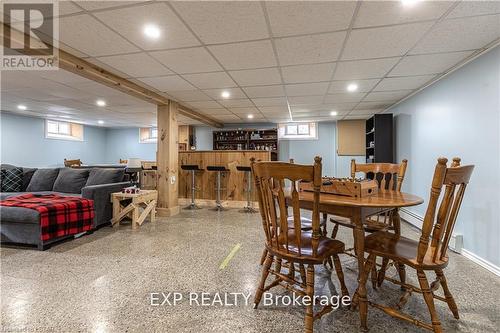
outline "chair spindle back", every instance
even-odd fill
[[[315,157],[314,165],[303,165],[280,162],[257,162],[251,159],[251,165],[256,184],[262,221],[268,247],[272,248],[274,252],[290,255],[291,250],[301,256],[302,252],[302,237],[300,209],[298,187],[298,181],[303,180],[313,183],[312,239],[313,256],[317,255],[320,234],[319,203],[320,189],[322,182],[322,170],[321,157]],[[288,223],[288,212],[287,207],[291,205],[294,229],[289,232]],[[289,180],[291,189],[285,189],[285,180]],[[287,195],[290,199],[287,205]]]
[[[447,158],[439,158],[435,170],[432,182],[429,204],[425,215],[418,249],[417,260],[421,264],[430,245],[434,249],[432,261],[442,260],[446,255],[447,250],[466,188],[474,169],[474,165],[460,166],[461,158],[454,158],[450,167],[447,167]],[[443,186],[445,186],[445,190],[438,209],[439,198]],[[431,242],[429,243],[429,238],[432,232]]]
[[[378,182],[380,191],[400,191],[404,179],[408,161],[404,159],[401,164],[383,163],[375,163],[357,164],[353,158],[351,161],[351,178],[354,179],[356,172],[363,172],[366,178],[372,178]]]

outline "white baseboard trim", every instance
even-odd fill
[[[488,261],[465,249],[462,249],[462,255],[468,259],[474,262],[493,273],[498,276],[500,276],[500,267],[499,267]]]
[[[467,250],[462,248],[460,252],[464,257],[472,261],[493,273],[498,276],[500,276],[500,267],[499,267],[488,261]],[[400,211],[400,215],[402,219],[421,230],[423,222],[423,217],[407,209],[402,208]]]

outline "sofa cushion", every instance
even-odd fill
[[[53,169],[37,169],[34,173],[31,179],[29,184],[26,189],[26,192],[45,191],[52,191],[54,183],[56,179],[59,172],[58,168]]]
[[[23,177],[23,168],[17,168],[7,169],[3,170],[2,174],[1,191],[4,192],[18,192],[22,191]]]
[[[92,168],[90,172],[87,182],[85,186],[108,184],[122,182],[124,177],[125,170],[122,168]]]
[[[57,177],[54,183],[53,191],[67,193],[81,193],[81,189],[84,187],[86,182],[89,175],[89,170],[87,169],[61,168]]]
[[[23,180],[22,191],[26,191],[26,189],[30,182],[34,173],[37,169],[35,168],[27,168],[23,167]]]

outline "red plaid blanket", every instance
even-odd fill
[[[90,230],[92,229],[94,214],[93,200],[76,197],[66,197],[53,194],[45,195],[36,195],[29,193],[27,194],[8,198],[0,202],[0,206],[21,207],[37,210],[40,214],[41,236],[41,240],[45,241],[62,236],[71,235]]]

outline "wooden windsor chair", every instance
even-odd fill
[[[383,192],[388,191],[396,191],[400,192],[406,172],[408,161],[404,158],[400,164],[384,163],[376,163],[358,164],[353,158],[351,161],[351,178],[356,179],[356,173],[362,172],[365,178],[377,180],[378,186],[378,190]],[[364,231],[370,233],[378,231],[382,231],[393,230],[396,234],[400,234],[400,223],[399,218],[393,220],[394,209],[382,214],[368,217],[364,223]],[[333,216],[329,221],[335,224],[331,234],[331,238],[336,238],[340,226],[346,227],[352,229],[356,228],[350,219],[336,216]],[[388,260],[383,260],[378,275],[376,270],[372,270],[372,286],[375,288],[383,283],[386,271],[389,264]],[[405,282],[405,275],[404,264],[396,264],[401,281]]]
[[[338,240],[334,240],[322,235],[320,228],[320,214],[319,210],[320,188],[322,181],[322,171],[321,158],[316,156],[314,165],[302,165],[280,162],[256,162],[252,160],[251,166],[255,179],[263,227],[266,238],[266,257],[263,268],[261,280],[255,295],[254,306],[257,307],[261,300],[263,293],[275,286],[280,285],[303,296],[314,297],[314,265],[323,265],[328,258],[333,257],[338,262],[340,269],[337,273],[341,286],[343,294],[347,292],[338,254],[344,251],[344,243]],[[297,183],[301,180],[313,182],[314,188],[314,202],[313,206],[311,230],[302,230],[302,223]],[[305,332],[313,332],[313,321],[332,310],[331,306],[324,307],[322,311],[316,314],[313,313],[313,304],[306,306],[305,325]],[[287,197],[292,210],[292,229],[288,214],[287,203]],[[266,281],[269,274],[276,278],[266,286]],[[289,180],[291,184],[291,190],[285,189],[285,180]],[[288,273],[282,272],[285,260],[288,266]],[[300,279],[294,274],[298,266]],[[274,269],[270,268],[274,262]]]
[[[447,250],[466,188],[474,168],[474,165],[460,166],[460,158],[454,158],[451,166],[447,167],[448,159],[439,157],[433,177],[429,203],[427,208],[419,242],[387,231],[377,231],[365,237],[365,250],[368,254],[364,272],[360,279],[359,289],[364,288],[370,271],[375,267],[375,258],[379,256],[414,268],[417,272],[420,288],[391,279],[389,281],[402,286],[406,290],[396,308],[369,302],[370,305],[379,309],[392,316],[412,323],[420,327],[436,332],[442,332],[440,321],[434,305],[434,298],[446,302],[455,318],[459,319],[458,308],[449,289],[443,270],[448,264]],[[404,306],[412,293],[422,293],[431,317],[431,324],[420,321],[400,311]],[[367,304],[366,300],[359,300],[362,327],[366,329]],[[434,271],[437,279],[429,285],[425,271]],[[446,187],[438,209],[439,197],[443,186]],[[444,293],[444,297],[435,294],[441,285]]]

